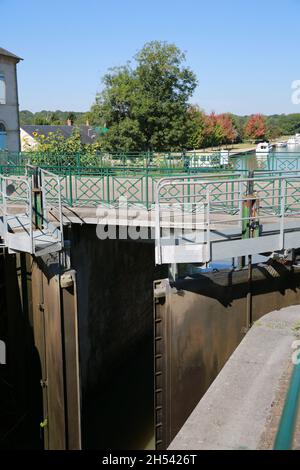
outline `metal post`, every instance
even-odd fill
[[[146,167],[146,178],[145,176],[146,180],[146,207],[148,211],[149,208],[149,179],[148,168],[148,164]]]
[[[169,279],[173,280],[171,281],[176,281],[176,280],[178,276],[178,265],[175,263],[173,263],[169,265]]]
[[[33,177],[33,199],[34,221],[34,225],[35,229],[42,229],[43,225],[43,211],[42,192],[41,188],[40,171],[38,167],[37,166],[34,170]]]
[[[252,255],[248,255],[248,285],[247,300],[246,321],[246,331],[251,327],[252,323]]]
[[[73,206],[73,195],[72,178],[72,169],[73,168],[69,167],[69,202],[70,206]],[[76,179],[76,176],[75,177]]]

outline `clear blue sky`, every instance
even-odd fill
[[[91,0],[0,0],[0,45],[24,58],[18,69],[19,81],[20,108],[34,111],[45,109],[56,109],[82,111],[88,110],[101,86],[100,78],[109,67],[123,64],[135,54],[147,40],[162,40],[173,42],[186,52],[187,63],[199,77],[199,84],[192,101],[208,111],[224,112],[228,111],[240,114],[300,112],[300,105],[293,105],[291,101],[291,82],[300,78],[299,56],[300,32],[299,24],[300,12],[300,0]]]

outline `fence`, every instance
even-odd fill
[[[23,166],[27,164],[32,164],[40,166],[68,167],[77,168],[87,167],[123,169],[130,168],[150,168],[148,169],[166,168],[171,169],[176,168],[184,170],[190,167],[195,169],[208,167],[213,168],[217,168],[228,164],[228,152],[224,151],[212,152],[208,154],[201,152],[168,152],[164,153],[144,152],[129,153],[119,152],[115,153],[101,152],[69,153],[59,154],[60,153],[34,152],[16,152],[16,153],[0,151],[0,165],[10,165]]]
[[[248,175],[228,174],[211,175],[206,177],[194,176],[161,179],[157,186],[156,193],[155,216],[156,259],[158,264],[184,262],[205,262],[237,257],[299,247],[300,217],[300,172],[279,173],[259,172]]]

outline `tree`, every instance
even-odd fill
[[[238,135],[238,133],[235,129],[233,120],[230,114],[226,113],[228,114],[221,114],[217,116],[217,123],[220,127],[221,135],[221,144],[226,144],[233,143],[236,139]]]
[[[188,110],[189,121],[188,122],[188,130],[187,130],[189,137],[188,144],[188,148],[193,149],[198,149],[204,146],[205,133],[206,117],[205,113],[197,106],[190,106]]]
[[[188,102],[194,91],[197,83],[194,73],[188,68],[184,66],[185,56],[175,45],[163,42],[154,41],[146,44],[135,57],[136,65],[134,69],[128,64],[122,67],[112,69],[103,77],[104,90],[98,95],[90,113],[91,122],[96,125],[107,126],[110,130],[100,139],[104,148],[110,150],[164,150],[181,149],[187,146],[190,136],[188,130],[190,123],[188,112],[189,106]]]
[[[257,115],[253,115],[249,118],[245,127],[245,136],[249,138],[256,139],[261,139],[265,138],[267,131],[265,118],[261,115],[259,114],[255,114]]]

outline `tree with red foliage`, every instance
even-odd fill
[[[254,139],[261,139],[265,138],[267,131],[265,118],[261,115],[259,114],[255,114],[257,115],[253,115],[249,118],[245,127],[245,131],[244,132],[246,137]]]
[[[238,133],[234,127],[234,123],[232,118],[230,114],[222,114],[218,115],[213,112],[209,116],[205,116],[205,124],[203,132],[204,136],[204,141],[206,146],[215,146],[234,142],[237,137]]]
[[[226,113],[228,114],[221,114],[216,117],[217,121],[217,123],[220,127],[221,131],[221,142],[222,144],[226,144],[234,142],[236,139],[238,134],[235,128],[234,127],[234,123],[232,118],[230,114]]]

